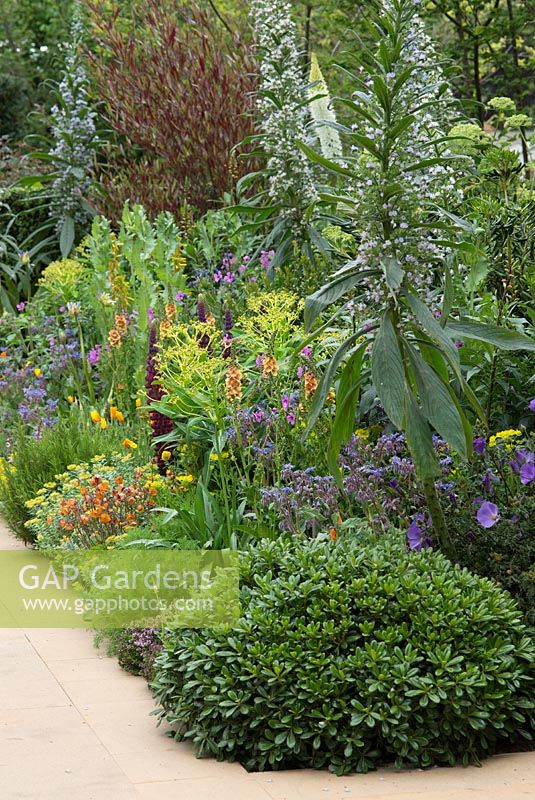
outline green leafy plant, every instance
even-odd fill
[[[461,457],[469,457],[472,444],[471,425],[460,400],[465,397],[473,413],[484,421],[484,412],[462,373],[456,342],[466,339],[482,340],[504,350],[535,350],[535,342],[524,335],[471,319],[453,319],[454,299],[450,251],[455,249],[456,231],[468,225],[445,208],[455,196],[454,166],[459,160],[448,149],[441,127],[450,115],[451,100],[446,82],[411,0],[394,0],[386,6],[378,6],[373,20],[377,50],[355,58],[363,78],[355,76],[355,99],[342,101],[354,119],[353,126],[337,126],[355,153],[344,164],[324,158],[302,142],[301,147],[313,161],[349,180],[349,185],[366,188],[339,194],[338,203],[346,207],[358,242],[358,256],[340,269],[329,282],[306,300],[305,323],[310,330],[322,312],[345,296],[374,308],[375,322],[367,323],[343,342],[326,369],[314,405],[309,430],[319,414],[340,364],[346,360],[337,395],[338,409],[331,440],[331,464],[341,444],[350,434],[361,387],[369,375],[390,422],[405,433],[423,485],[437,540],[446,554],[455,555],[435,488],[440,469],[433,449],[432,434],[436,430]],[[427,299],[434,288],[434,309]],[[371,359],[364,356],[371,345]]]
[[[241,599],[244,616],[233,629],[221,631],[167,631],[152,686],[161,717],[174,725],[177,739],[191,740],[198,754],[239,761],[250,771],[296,767],[328,768],[336,773],[365,772],[382,763],[423,766],[475,762],[518,737],[530,737],[534,719],[533,686],[535,649],[514,603],[496,584],[453,566],[440,552],[407,553],[398,537],[364,541],[346,537],[335,543],[324,539],[263,542],[243,558]]]

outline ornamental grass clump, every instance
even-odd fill
[[[176,738],[192,740],[198,754],[242,763],[248,770],[298,768],[327,768],[339,774],[367,771],[390,761],[399,767],[474,762],[531,734],[535,723],[534,678],[535,649],[513,600],[494,583],[453,565],[439,551],[407,552],[398,536],[380,540],[328,539],[263,541],[244,555],[242,566],[242,619],[230,631],[180,630],[168,631],[152,687],[161,719],[173,724]]]
[[[252,108],[254,103],[252,95],[256,82],[252,53],[245,36],[227,31],[212,14],[191,0],[150,0],[137,6],[132,20],[122,3],[114,1],[109,3],[89,2],[92,30],[97,43],[91,55],[92,75],[103,103],[103,112],[113,129],[126,140],[125,158],[116,147],[101,180],[109,188],[116,213],[127,198],[143,202],[152,216],[162,210],[170,210],[180,215],[185,199],[203,211],[231,190],[236,179],[250,170],[250,160],[238,158],[233,151],[245,137],[253,132]]]

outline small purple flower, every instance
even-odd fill
[[[153,323],[155,318],[154,312],[151,306],[148,309],[148,316],[149,324],[151,327]]]
[[[287,412],[290,406],[290,400],[289,395],[285,394],[284,394],[281,400],[282,409],[286,412]]]
[[[312,354],[312,350],[310,346],[305,346],[301,351],[300,355],[305,358],[309,358]]]
[[[275,255],[275,251],[273,250],[268,251],[262,250],[260,257],[260,263],[262,268],[267,270],[269,267]]]
[[[224,277],[225,282],[230,284],[234,282],[235,280],[235,273],[231,272],[227,272]]]
[[[26,303],[24,302],[19,302],[16,306],[16,307],[19,312],[23,312],[26,306]]]
[[[423,514],[421,513],[414,517],[407,531],[407,537],[409,549],[419,551],[424,547],[428,546],[429,540],[425,533],[428,526],[427,525]]]
[[[241,264],[238,268],[239,273],[241,274],[247,269],[246,264]]]
[[[485,500],[481,505],[476,514],[476,519],[481,526],[487,529],[493,527],[500,518],[499,509],[495,504]]]
[[[524,463],[520,469],[520,480],[523,485],[529,485],[535,478],[535,464],[533,461],[529,461]]]
[[[262,356],[257,356],[255,361],[256,365],[258,368],[262,368],[265,354]]]
[[[473,442],[473,448],[475,453],[479,455],[484,455],[486,448],[486,439],[483,437],[476,437]]]
[[[534,398],[530,401],[529,406],[529,410],[534,413],[535,413],[535,398]]]
[[[461,340],[456,340],[454,343],[455,347],[458,349],[460,349],[464,347],[464,342]]]
[[[296,419],[295,414],[292,412],[290,412],[286,417],[287,422],[292,426],[295,425]]]
[[[99,363],[102,347],[102,346],[98,344],[91,348],[88,354],[88,362],[90,366],[95,366]]]
[[[187,294],[179,290],[175,296],[175,298],[176,302],[181,303],[187,298]]]
[[[304,373],[304,371],[302,367],[300,365],[297,369],[297,376],[300,380],[301,379]]]
[[[218,283],[222,280],[223,276],[222,272],[218,270],[214,273],[213,278],[214,282]]]

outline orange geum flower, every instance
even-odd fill
[[[101,419],[101,417],[98,411],[93,409],[90,413],[90,415],[91,421],[95,424],[100,423]]]
[[[4,359],[7,358],[7,353],[6,351],[2,351],[1,353],[0,351],[0,358]]]
[[[138,445],[133,441],[127,438],[125,438],[122,443],[124,448],[129,449],[137,449]]]
[[[119,411],[117,407],[112,405],[111,407],[110,405],[110,419],[114,421],[121,422],[121,423],[125,421],[125,419],[124,414],[120,411]]]
[[[100,514],[100,521],[103,523],[109,523],[111,520],[111,518],[109,514],[105,512]]]

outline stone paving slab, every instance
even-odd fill
[[[305,770],[249,774],[238,764],[219,763],[211,759],[197,760],[189,743],[176,743],[166,735],[165,726],[158,728],[150,714],[154,704],[144,681],[124,673],[115,661],[94,648],[92,633],[82,630],[0,629],[0,800],[345,800],[351,798],[362,800],[482,800],[535,800],[535,753],[496,756],[481,767],[405,771],[383,770],[374,773],[338,778],[328,773]],[[22,548],[0,523],[0,549]]]

